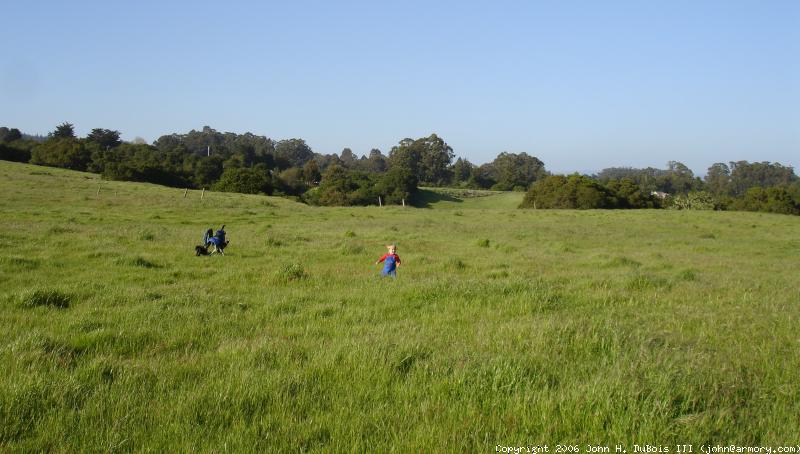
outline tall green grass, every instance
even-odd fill
[[[94,175],[0,162],[0,244],[5,252],[0,264],[0,451],[377,451],[381,452],[494,451],[496,446],[568,443],[681,443],[796,444],[800,437],[800,339],[797,328],[800,311],[800,218],[740,212],[515,210],[514,193],[474,197],[429,198],[424,207],[316,208],[268,197],[191,191],[135,183],[102,182]],[[224,256],[194,257],[204,230],[225,223],[231,243]],[[374,262],[392,241],[403,261],[396,279],[382,279]]]

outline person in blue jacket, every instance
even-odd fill
[[[222,255],[224,255],[224,248],[227,246],[228,242],[226,239],[225,225],[221,225],[223,226],[216,232],[214,236],[209,238],[208,242],[214,246],[214,247],[211,253],[218,252]],[[211,229],[208,230],[211,232]]]

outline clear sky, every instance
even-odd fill
[[[360,155],[378,147],[385,153],[402,138],[439,134],[453,147],[456,154],[478,164],[492,160],[500,151],[523,152],[542,158],[549,170],[559,172],[593,172],[610,166],[663,167],[668,160],[679,160],[701,175],[711,163],[738,160],[779,162],[800,169],[800,1],[741,0],[597,1],[344,1],[216,2],[204,1],[39,1],[5,3],[0,21],[0,125],[18,128],[24,132],[46,134],[65,121],[73,123],[81,136],[98,127],[120,130],[125,141],[140,136],[151,142],[161,135],[210,126],[220,131],[251,132],[277,139],[300,137],[319,153],[337,153],[347,146]]]

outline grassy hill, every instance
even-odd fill
[[[734,212],[516,210],[522,194],[497,194],[479,197],[430,191],[423,205],[431,209],[393,207],[319,208],[270,197],[188,191],[143,184],[102,181],[95,175],[0,161],[0,321],[0,451],[377,451],[381,452],[492,451],[498,446],[587,444],[667,444],[737,443],[742,445],[795,444],[800,440],[800,335],[800,217]],[[194,257],[204,230],[225,223],[231,242],[226,256]],[[403,261],[397,280],[379,278],[375,260],[395,241]]]

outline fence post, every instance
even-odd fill
[[[98,184],[98,187],[96,195],[98,198],[99,196],[102,183],[102,181]]]
[[[380,195],[378,198],[379,203],[379,207],[382,207],[382,201]]]
[[[403,197],[402,202],[402,206],[405,207],[405,202]]]
[[[184,198],[188,197],[187,196],[188,190],[188,186],[185,190],[183,197]]]
[[[202,188],[201,197],[201,201],[204,197],[205,188]]]

